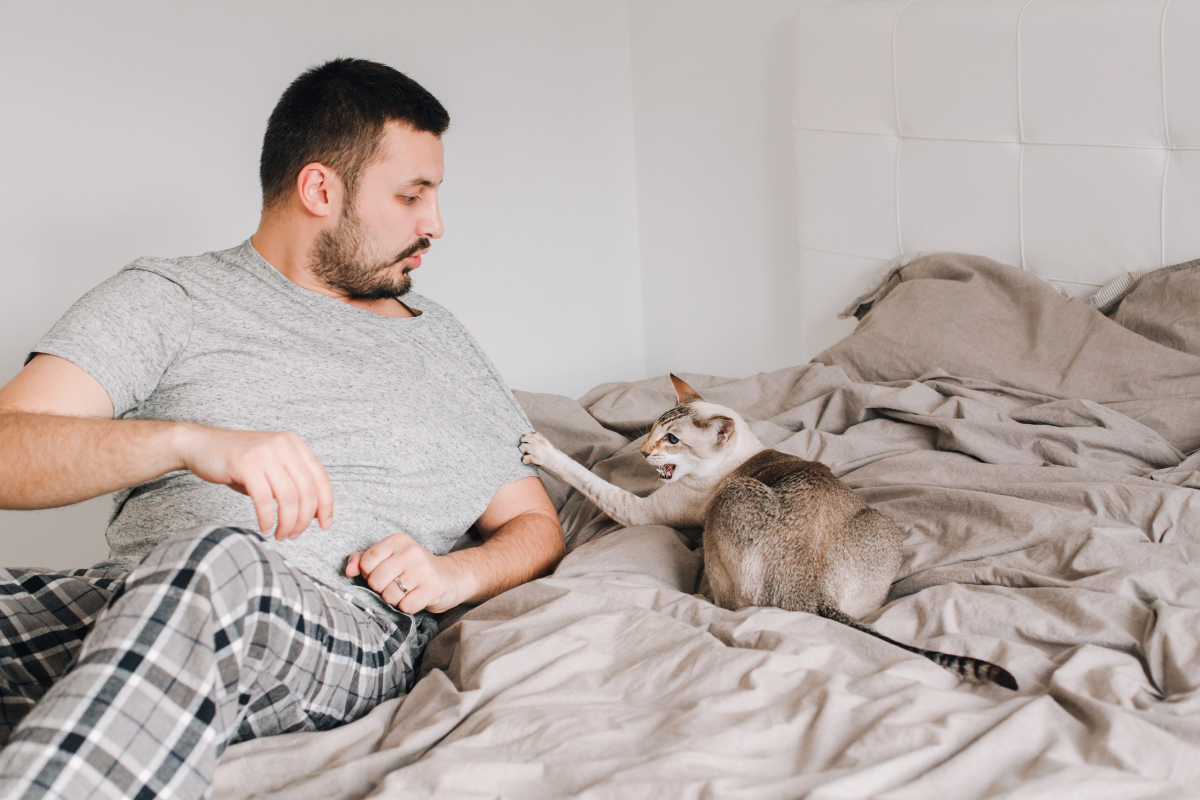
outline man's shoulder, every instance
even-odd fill
[[[201,254],[171,258],[150,256],[141,257],[124,267],[120,272],[139,272],[157,275],[179,285],[185,289],[194,281],[210,279],[216,276],[228,276],[239,271],[240,255],[247,243],[235,247],[218,251],[212,251]]]

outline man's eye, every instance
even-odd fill
[[[418,198],[414,196],[401,196],[401,199],[404,204],[409,205],[415,202]]]
[[[667,441],[671,444],[676,444],[680,441],[678,439],[674,434],[668,433],[666,436]]]

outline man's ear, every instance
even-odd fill
[[[724,416],[717,416],[704,421],[703,425],[712,429],[716,438],[716,442],[718,446],[724,445],[732,435],[735,429],[735,423],[732,418]]]
[[[703,402],[703,398],[688,384],[673,374],[670,374],[670,378],[676,392],[678,404],[682,405],[692,402]]]
[[[337,210],[341,208],[344,192],[344,188],[340,179],[330,168],[318,162],[313,162],[302,168],[297,177],[297,189],[299,200],[309,213],[319,217],[328,217],[334,215]]]

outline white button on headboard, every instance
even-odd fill
[[[1200,37],[1200,0],[848,0],[803,6],[798,15],[795,123],[804,346],[811,355],[846,334],[854,323],[833,323],[834,315],[860,292],[880,265],[901,255],[944,250],[982,254],[1062,283],[1073,293],[1084,294],[1122,273],[1200,257]]]

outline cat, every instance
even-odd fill
[[[525,463],[544,467],[564,479],[618,523],[627,526],[659,524],[679,528],[703,528],[705,567],[716,605],[733,611],[750,606],[771,606],[816,614],[846,625],[927,658],[972,683],[992,682],[1015,691],[1018,683],[1007,670],[985,661],[908,646],[884,636],[858,620],[882,607],[901,565],[901,533],[891,519],[868,506],[824,465],[766,448],[734,410],[705,401],[689,384],[671,374],[678,404],[658,417],[640,450],[648,463],[656,468],[662,485],[647,497],[639,497],[599,478],[560,451],[538,432],[523,436],[520,446]]]

